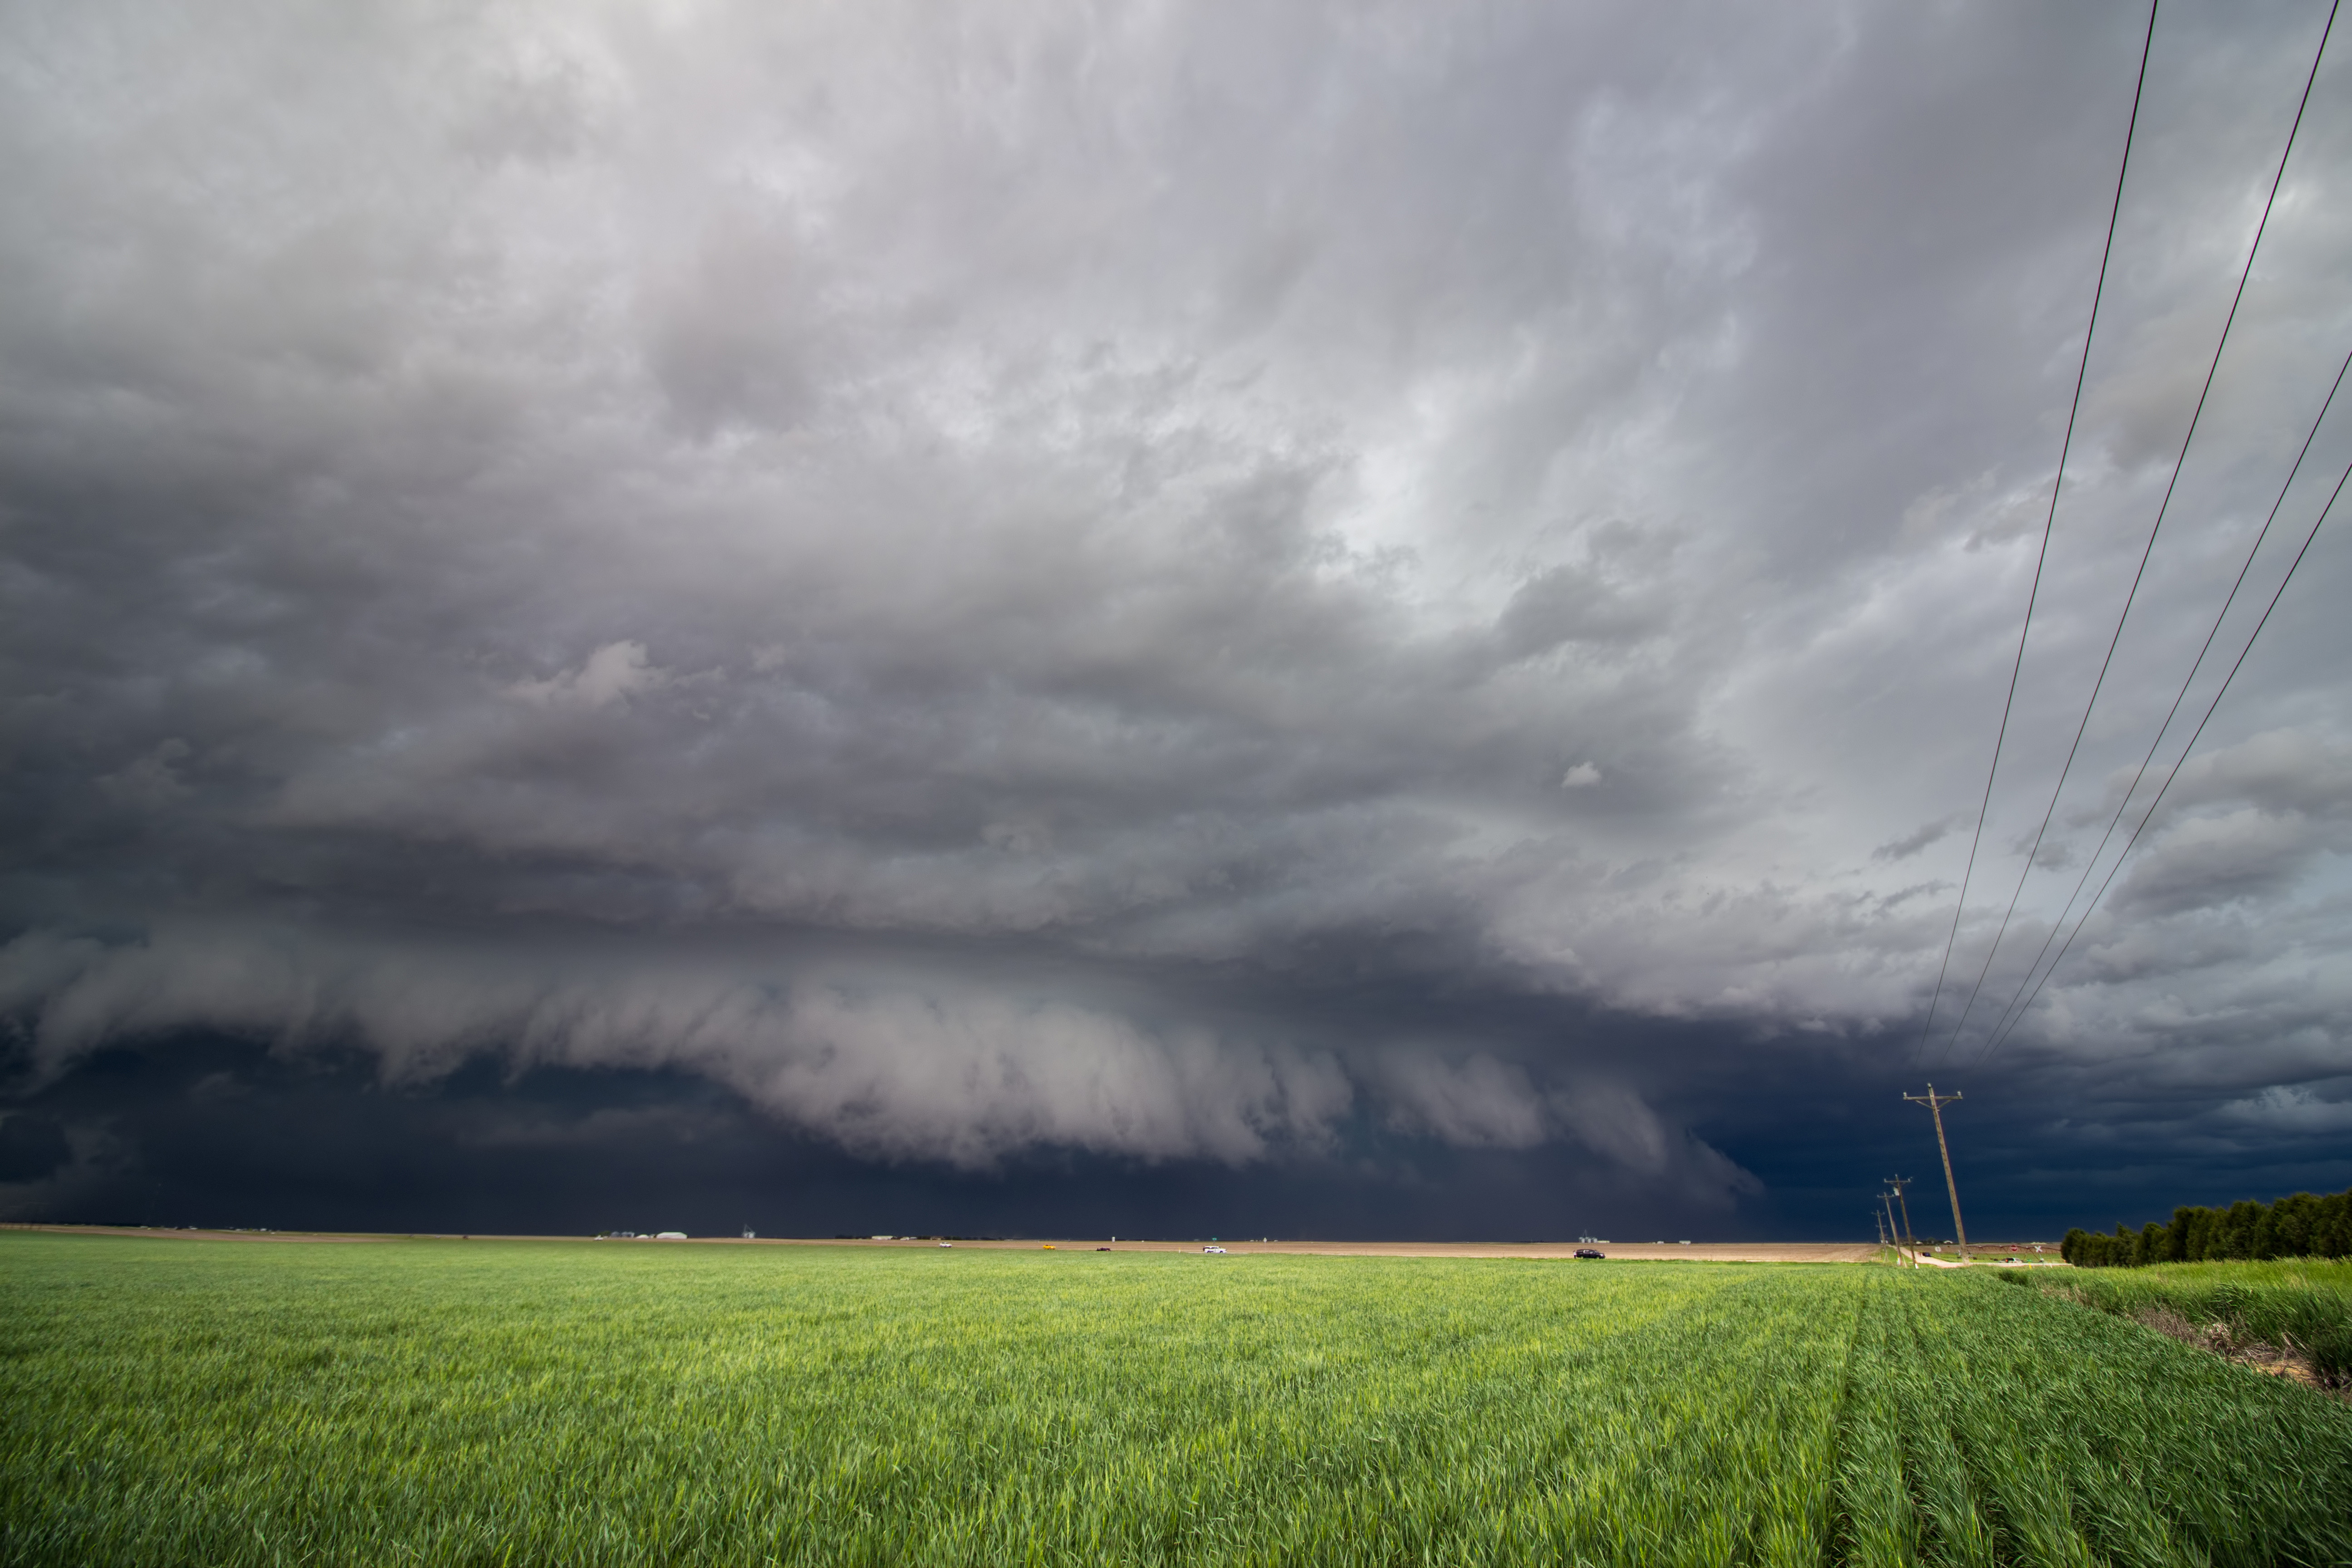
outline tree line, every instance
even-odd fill
[[[2352,1257],[2352,1188],[2344,1193],[2321,1197],[2302,1192],[2268,1205],[2245,1199],[2222,1209],[2200,1206],[2176,1207],[2169,1225],[2151,1221],[2136,1233],[2119,1223],[2113,1236],[2075,1228],[2068,1231],[2061,1245],[2062,1258],[2077,1268],[2137,1267],[2170,1262]]]

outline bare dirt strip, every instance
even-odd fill
[[[1838,1242],[1581,1244],[1575,1242],[1475,1243],[1222,1239],[1215,1241],[1139,1241],[1100,1239],[1056,1240],[1049,1244],[1059,1250],[1087,1250],[1198,1252],[1206,1245],[1221,1246],[1231,1255],[1268,1254],[1360,1257],[1570,1259],[1580,1246],[1593,1246],[1609,1258],[1761,1262],[1861,1262],[1876,1256],[1879,1249],[1869,1244]],[[1038,1250],[1048,1244],[1038,1240],[952,1243],[957,1247]],[[837,1242],[847,1246],[937,1247],[939,1242],[896,1241]]]
[[[1570,1259],[1581,1244],[1576,1242],[1472,1243],[1297,1240],[1140,1240],[1100,1238],[956,1240],[952,1248],[980,1250],[1139,1251],[1195,1253],[1211,1245],[1223,1247],[1228,1255],[1269,1254],[1360,1257]],[[1878,1257],[1880,1249],[1867,1243],[1831,1242],[1731,1243],[1609,1243],[1598,1246],[1611,1258],[1757,1262],[1861,1262]],[[579,1237],[402,1234],[384,1235],[209,1229],[167,1229],[125,1226],[6,1224],[1,1229],[167,1239],[296,1243],[356,1243],[400,1240],[578,1241]],[[742,1246],[816,1246],[878,1249],[940,1249],[937,1239],[798,1238],[692,1237],[688,1244]],[[681,1245],[678,1239],[614,1238],[609,1245]]]
[[[1220,1239],[1034,1238],[956,1240],[947,1245],[959,1249],[1013,1250],[1199,1252],[1207,1246],[1222,1247],[1228,1255],[1268,1254],[1348,1257],[1500,1258],[1570,1261],[1580,1247],[1592,1247],[1612,1259],[1709,1262],[1832,1263],[1873,1261],[1886,1256],[1886,1249],[1869,1243],[1836,1241],[1790,1242],[1446,1242]],[[478,1241],[578,1241],[591,1238],[573,1236],[426,1233],[366,1234],[0,1223],[0,1229],[169,1239],[293,1243],[362,1243],[403,1240]],[[696,1236],[684,1238],[684,1245],[836,1247],[870,1249],[940,1249],[938,1238],[903,1237],[841,1238]],[[2054,1244],[2042,1258],[2033,1258],[2031,1242],[2011,1248],[1970,1248],[1979,1262],[2002,1261],[2012,1252],[2037,1263],[2058,1264]],[[681,1245],[680,1238],[611,1237],[610,1245]],[[1942,1268],[1958,1265],[1923,1255],[1920,1261]]]
[[[0,1230],[15,1230],[53,1234],[91,1235],[139,1238],[294,1243],[374,1243],[402,1238],[385,1235],[200,1229],[0,1222]]]
[[[1086,1238],[955,1240],[946,1245],[957,1249],[1091,1251],[1095,1250],[1196,1253],[1212,1245],[1235,1256],[1255,1254],[1449,1258],[1515,1258],[1533,1260],[1571,1260],[1580,1247],[1595,1245],[1574,1242],[1443,1242],[1220,1239],[1168,1240],[1100,1237]],[[1725,1262],[1864,1262],[1879,1256],[1881,1249],[1868,1243],[1833,1242],[1716,1243],[1608,1243],[1596,1246],[1609,1258]],[[738,1238],[698,1237],[691,1239],[737,1245],[820,1246],[880,1249],[940,1249],[943,1244],[934,1238],[762,1238],[748,1243]]]

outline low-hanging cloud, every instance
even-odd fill
[[[129,946],[28,934],[0,951],[0,1003],[28,1023],[37,1071],[52,1075],[106,1042],[194,1028],[266,1038],[289,1050],[355,1045],[376,1055],[389,1081],[426,1082],[479,1052],[501,1056],[514,1067],[683,1068],[717,1079],[781,1121],[861,1153],[985,1169],[1009,1154],[1056,1147],[1151,1160],[1200,1157],[1235,1164],[1326,1145],[1353,1103],[1350,1079],[1328,1053],[1250,1046],[1192,1029],[1160,1037],[1109,1014],[1072,1005],[873,981],[779,984],[695,965],[586,973],[573,965],[374,944],[353,950],[251,930],[171,932]]]
[[[578,1068],[684,1068],[720,1081],[779,1121],[861,1155],[986,1170],[1013,1156],[1059,1149],[1140,1160],[1203,1159],[1234,1165],[1327,1153],[1368,1100],[1387,1126],[1461,1148],[1528,1148],[1565,1136],[1623,1168],[1657,1175],[1675,1153],[1654,1112],[1623,1088],[1545,1091],[1520,1068],[1480,1052],[1460,1061],[1435,1048],[1392,1046],[1354,1063],[1331,1049],[1253,1042],[1197,1028],[1153,1030],[1102,1008],[874,971],[789,980],[699,963],[587,968],[554,954],[498,954],[378,942],[351,948],[286,931],[167,930],[133,944],[30,933],[0,949],[0,1006],[27,1032],[35,1074],[52,1078],[102,1046],[195,1028],[262,1040],[287,1053],[355,1047],[373,1055],[391,1084],[427,1084],[478,1054],[495,1055],[517,1071],[550,1065]]]

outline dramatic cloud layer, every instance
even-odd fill
[[[1595,1183],[1639,1178],[1724,1221],[1777,1157],[1735,1109],[1750,1079],[1885,1085],[1931,1066],[2036,1109],[2018,1168],[2096,1146],[2337,1159],[2352,1090],[2352,719],[2345,523],[2323,532],[2145,839],[2011,1040],[1974,1066],[2094,852],[2352,342],[2352,67],[2323,68],[2221,373],[2049,835],[2033,842],[2191,415],[2325,16],[2312,5],[2167,9],[2011,732],[1930,1046],[1916,1048],[1967,860],[2064,426],[2139,56],[2141,16],[2002,8],[1312,6],[530,5],[171,7],[100,2],[0,18],[0,616],[6,715],[0,998],[16,1033],[0,1195],[41,1213],[103,1143],[104,1109],[40,1109],[103,1051],[204,1035],[373,1059],[384,1084],[449,1083],[471,1063],[707,1079],[781,1130],[866,1160],[983,1172],[1052,1154],[1329,1173],[1409,1157],[1552,1150]],[[2331,415],[2158,761],[2160,780],[2352,453],[2352,406]]]

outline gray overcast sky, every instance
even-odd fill
[[[2147,15],[2128,5],[152,5],[0,6],[0,997],[8,1034],[0,1208],[63,1216],[204,1165],[204,1127],[284,1138],[250,1098],[290,1072],[385,1139],[674,1166],[640,1124],[805,1151],[838,1185],[1085,1181],[1312,1193],[1297,1214],[1375,1230],[1409,1187],[1419,1227],[1475,1233],[1515,1177],[1695,1226],[1823,1226],[1843,1139],[1858,1195],[1924,1133],[1892,1092],[1933,1074],[1978,1102],[1987,1182],[2137,1169],[2117,1197],[2162,1204],[2352,1181],[2352,518],[2324,530],[2152,828],[2021,1027],[1979,1067],[1988,1031],[2081,873],[2352,343],[2352,38],[2332,48],[2139,599],[2013,924],[1958,1039],[1916,1049],[1959,889],[2081,353]],[[1939,1018],[1956,1023],[2020,874],[2187,426],[2327,13],[2302,4],[2166,6],[2017,707]],[[2187,710],[2194,719],[2352,454],[2352,405],[2329,417]],[[270,1181],[342,1184],[353,1224],[394,1210],[329,1148]],[[1843,1094],[1866,1110],[1836,1134],[1794,1110]],[[1998,1200],[2022,1223],[2069,1217],[2048,1194]]]

